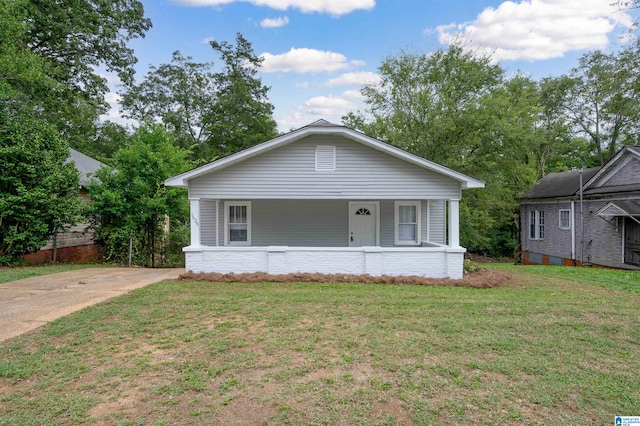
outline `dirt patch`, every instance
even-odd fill
[[[300,273],[276,275],[264,273],[243,273],[239,274],[231,273],[224,274],[218,273],[196,273],[190,272],[180,275],[179,279],[185,281],[199,281],[228,283],[235,282],[247,283],[264,282],[275,282],[279,283],[292,282],[330,282],[334,283],[349,282],[358,282],[368,284],[395,284],[456,287],[483,288],[492,288],[508,284],[513,281],[511,275],[498,271],[486,270],[465,275],[462,280],[428,278],[417,276],[383,276],[336,274]]]

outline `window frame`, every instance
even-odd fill
[[[251,201],[225,201],[224,204],[225,238],[225,246],[251,246]],[[247,230],[247,241],[230,241],[230,228],[229,213],[230,207],[236,207],[238,206],[240,207],[245,206],[247,210],[246,220]]]
[[[421,209],[422,205],[422,201],[395,201],[394,206],[394,244],[400,246],[417,246],[422,244],[421,226],[422,218]],[[400,240],[399,235],[400,221],[400,207],[404,206],[416,207],[416,220],[415,224],[416,226],[415,239],[410,241],[408,240]],[[401,223],[405,224],[409,223]]]
[[[565,230],[569,230],[572,229],[572,223],[571,210],[569,209],[559,209],[559,229]],[[567,224],[563,226],[563,213],[566,214]]]
[[[529,239],[536,240],[543,240],[545,233],[545,214],[544,210],[531,210],[529,213]]]

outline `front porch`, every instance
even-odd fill
[[[240,273],[264,272],[271,274],[305,273],[391,275],[462,279],[464,249],[459,246],[458,200],[317,200],[216,200],[191,198],[191,245],[184,248],[187,270],[195,272]]]
[[[459,279],[463,278],[463,261],[465,249],[461,247],[451,247],[433,244],[426,244],[419,247],[382,247],[376,246],[354,247],[299,247],[279,246],[257,247],[216,247],[212,246],[188,247],[183,248],[186,256],[186,270],[198,272],[242,273],[265,272],[271,274],[310,273],[319,273],[332,274],[339,273],[360,275],[367,274],[374,276],[386,275],[399,276],[408,276],[413,275],[434,278],[444,278]]]

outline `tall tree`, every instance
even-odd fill
[[[140,84],[130,85],[122,95],[122,110],[126,117],[149,122],[159,121],[164,124],[167,129],[173,133],[179,146],[183,148],[193,149],[208,142],[212,136],[210,129],[210,125],[205,118],[209,113],[217,97],[217,87],[212,68],[214,63],[197,63],[190,57],[185,57],[178,51],[174,51],[170,64],[163,64],[157,67],[151,66],[145,78]]]
[[[172,62],[152,68],[141,83],[127,88],[123,94],[122,109],[124,114],[131,118],[162,123],[166,129],[174,133],[179,146],[191,149],[193,158],[202,163],[232,153],[276,136],[276,124],[272,117],[273,107],[267,97],[268,89],[256,75],[263,60],[254,54],[251,44],[239,33],[234,46],[227,42],[210,42],[222,61],[222,70],[214,72],[214,63],[197,63],[190,57],[185,57],[178,52],[174,52]]]
[[[215,79],[218,89],[218,96],[215,100],[211,112],[206,121],[211,127],[211,133],[215,135],[217,145],[216,150],[219,155],[227,155],[275,137],[277,133],[276,124],[272,117],[273,106],[268,100],[267,94],[269,89],[256,75],[264,59],[255,55],[251,44],[238,32],[235,47],[231,43],[211,41],[211,47],[218,52],[224,64],[223,72],[215,73]]]
[[[351,114],[344,118],[347,124],[385,140],[394,141],[408,151],[437,162],[443,162],[451,165],[461,163],[466,155],[481,143],[468,129],[472,128],[479,116],[476,112],[480,106],[482,99],[502,82],[503,72],[501,68],[490,63],[490,58],[478,56],[454,45],[447,50],[440,50],[430,55],[401,52],[399,56],[386,58],[378,69],[382,79],[381,84],[365,86],[362,92],[368,107],[367,114]]]
[[[0,63],[0,80],[5,79],[5,84],[10,86],[14,94],[13,101],[28,102],[31,108],[37,109],[39,115],[58,127],[59,131],[73,144],[93,135],[94,124],[98,117],[107,108],[103,97],[107,90],[106,80],[97,73],[96,68],[100,66],[117,73],[121,80],[126,83],[131,82],[136,58],[126,44],[131,38],[142,37],[151,24],[143,15],[143,4],[136,0],[61,0],[53,2],[46,0],[0,0],[0,15],[3,21],[3,39],[6,44],[11,44],[14,52],[30,61],[37,61],[46,78],[37,73],[21,73],[19,78],[7,78],[5,74],[14,74],[15,68],[9,63]],[[51,80],[58,83],[54,88],[41,83]]]
[[[571,84],[568,89],[564,110],[577,134],[584,135],[591,143],[601,165],[614,155],[625,140],[632,140],[637,132],[637,123],[640,118],[640,91],[637,55],[640,50],[636,45],[617,53],[605,54],[599,51],[589,52],[580,58],[578,67],[574,68],[570,74]]]
[[[25,107],[17,111],[0,106],[0,264],[10,263],[18,256],[35,251],[42,247],[54,233],[72,224],[77,222],[81,203],[78,195],[79,175],[74,166],[66,162],[69,155],[66,143],[60,136],[55,127],[35,117]]]
[[[479,56],[457,45],[428,55],[419,55],[402,52],[398,57],[386,59],[379,69],[382,79],[381,84],[368,86],[362,91],[368,107],[366,111],[344,117],[345,123],[421,156],[485,180],[486,188],[480,191],[467,191],[460,206],[461,224],[461,240],[470,250],[498,255],[510,255],[517,242],[517,205],[514,198],[535,181],[536,162],[530,151],[531,146],[539,144],[540,135],[532,130],[540,114],[539,93],[536,82],[519,75],[507,80],[502,69],[485,56]]]
[[[97,239],[104,247],[106,258],[114,261],[125,262],[129,238],[133,238],[135,250],[134,262],[147,266],[156,266],[160,263],[156,256],[159,252],[158,245],[163,234],[162,227],[166,217],[181,218],[185,216],[187,209],[185,196],[180,189],[164,187],[164,180],[189,168],[191,164],[186,159],[188,152],[175,146],[172,135],[158,125],[144,126],[137,129],[130,139],[128,144],[117,151],[113,160],[113,167],[106,166],[98,170],[96,176],[101,183],[89,185],[89,195],[93,201],[88,208]]]

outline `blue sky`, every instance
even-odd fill
[[[218,61],[207,40],[234,42],[236,33],[240,32],[253,46],[255,53],[266,57],[259,77],[270,87],[269,98],[275,107],[274,116],[281,131],[297,128],[321,118],[338,123],[343,114],[363,108],[359,91],[363,83],[376,83],[377,69],[385,57],[397,55],[401,50],[428,54],[460,38],[471,48],[489,53],[510,74],[520,71],[537,78],[567,73],[585,51],[598,49],[608,51],[619,48],[637,15],[630,15],[611,3],[615,0],[538,0],[516,1],[466,0],[142,0],[146,14],[154,25],[145,38],[130,42],[138,58],[136,78],[139,83],[147,73],[149,65],[168,63],[175,50],[200,62]],[[113,91],[106,99],[113,105],[117,104],[117,88],[112,83]],[[106,118],[120,122],[117,105]]]

